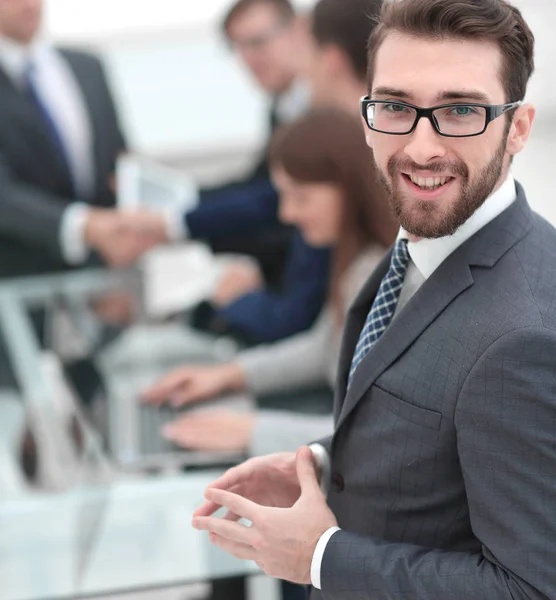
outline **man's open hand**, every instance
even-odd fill
[[[248,489],[244,480],[246,473],[229,477],[225,484],[209,488],[205,495],[208,502],[194,514],[193,525],[196,529],[209,531],[212,543],[241,559],[253,560],[270,576],[302,584],[311,584],[310,569],[315,548],[322,534],[330,528],[337,525],[336,519],[326,503],[317,479],[312,454],[309,448],[303,446],[295,456],[295,469],[300,495],[291,507],[280,507],[258,503],[251,492],[247,497],[241,492]],[[221,506],[228,508],[228,513],[224,519],[208,516]],[[295,480],[291,474],[282,481],[291,487]],[[242,517],[252,523],[250,527],[237,521]],[[260,469],[254,468],[254,473],[260,481]],[[271,486],[277,492],[278,479]],[[238,474],[244,466],[236,467]]]

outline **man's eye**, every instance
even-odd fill
[[[386,104],[384,109],[390,112],[402,112],[407,109],[403,105],[395,104]]]
[[[454,107],[452,110],[452,114],[453,114],[457,116],[469,116],[475,113],[475,112],[472,107],[466,106],[457,106],[459,107]]]

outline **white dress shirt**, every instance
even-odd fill
[[[0,64],[17,88],[23,88],[26,84],[26,78],[31,64],[33,68],[34,85],[41,100],[48,109],[67,151],[67,157],[78,200],[86,200],[95,193],[93,146],[93,136],[83,94],[68,64],[56,49],[43,41],[37,41],[25,46],[4,37],[0,37]],[[89,252],[84,241],[84,227],[89,207],[83,202],[73,202],[66,210],[62,219],[59,235],[61,250],[65,260],[72,265],[82,262],[87,258]]]
[[[419,288],[454,251],[481,229],[507,209],[516,199],[515,180],[510,173],[505,181],[453,235],[435,239],[422,239],[416,242],[408,242],[408,248],[411,259],[398,302],[394,318],[407,303],[413,294],[417,292]],[[319,540],[315,549],[311,566],[311,583],[317,589],[321,590],[321,566],[327,544],[331,538],[341,528],[333,527],[326,531]],[[313,444],[311,448],[316,460],[321,466],[321,473],[330,473],[330,460],[325,448],[318,444]],[[407,233],[401,228],[398,239],[407,239]],[[327,483],[321,481],[321,487],[325,487]]]

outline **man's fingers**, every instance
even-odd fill
[[[249,527],[236,522],[213,517],[195,517],[193,520],[193,526],[195,529],[207,531],[232,541],[251,546],[254,541],[255,532]]]
[[[312,451],[307,447],[303,447],[298,450],[296,458],[296,466],[298,478],[302,493],[302,495],[307,493],[312,494],[317,493],[322,494],[315,469],[315,466]]]
[[[228,510],[224,516],[222,518],[229,521],[236,522],[240,520],[241,518],[240,516],[229,510]]]
[[[193,514],[193,518],[203,517],[207,517],[214,514],[216,512],[221,508],[221,505],[211,501],[205,501],[200,507],[195,510]]]
[[[239,487],[241,483],[249,478],[251,472],[250,461],[246,462],[230,469],[221,477],[209,485],[204,496],[211,490],[229,490],[233,492],[239,491]],[[208,498],[194,513],[194,517],[198,516],[201,517],[208,516],[220,509],[222,505],[218,504],[218,502]]]
[[[251,473],[251,469],[249,465],[249,461],[246,462],[230,469],[222,476],[207,487],[207,491],[213,489],[227,490],[234,491],[233,488],[241,483],[245,480],[248,479]]]
[[[256,524],[262,508],[261,506],[237,494],[224,490],[209,488],[205,494],[207,500],[212,501],[242,517]]]
[[[211,534],[210,539],[212,543],[221,549],[239,559],[246,560],[255,560],[256,556],[256,552],[254,548],[248,545],[232,541],[216,534]]]
[[[199,508],[197,508],[193,514],[193,517],[201,517],[210,516],[222,508],[222,506],[214,502],[206,500]],[[230,491],[236,493],[239,491],[239,485],[235,485],[230,488]],[[219,480],[217,480],[212,485],[216,485]],[[234,520],[238,520],[242,517],[238,517],[238,518]],[[232,511],[228,511],[229,514]]]

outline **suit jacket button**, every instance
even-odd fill
[[[344,491],[345,487],[345,484],[344,479],[342,475],[336,472],[334,472],[331,477],[331,485],[333,490],[339,493]]]

